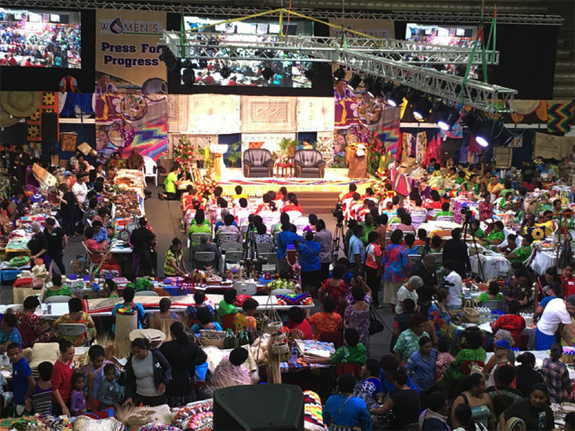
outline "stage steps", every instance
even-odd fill
[[[334,209],[339,197],[339,192],[312,192],[298,191],[297,194],[298,201],[304,210],[304,214],[330,214],[332,209]]]

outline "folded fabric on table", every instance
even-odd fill
[[[278,295],[276,296],[279,305],[313,305],[313,300],[310,294],[306,293],[301,294],[285,295]]]

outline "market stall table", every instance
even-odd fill
[[[480,276],[484,280],[489,280],[501,276],[507,276],[510,269],[510,262],[501,254],[490,250],[486,250],[481,254],[473,255],[469,257],[472,271]],[[482,275],[479,270],[479,260],[481,263]]]
[[[543,360],[549,357],[549,352],[541,350],[528,350],[528,352],[532,353],[535,357],[536,362],[535,367],[536,370],[541,368],[543,364]],[[570,364],[566,364],[568,370],[571,383],[575,383],[575,371],[574,364],[572,363]],[[493,354],[493,352],[487,352],[486,363]]]
[[[538,274],[544,274],[547,269],[551,267],[555,267],[557,259],[557,255],[555,251],[546,250],[544,251],[538,251],[530,265],[533,270]]]

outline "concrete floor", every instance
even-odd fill
[[[163,276],[163,266],[165,254],[170,245],[173,238],[179,238],[185,246],[186,236],[181,227],[181,214],[179,201],[160,201],[157,197],[158,192],[162,191],[162,187],[157,187],[149,182],[147,190],[152,191],[152,197],[145,201],[145,210],[149,223],[158,237],[158,273]],[[394,314],[387,309],[376,310],[381,317],[386,327],[384,331],[371,337],[373,358],[380,358],[383,354],[388,353]],[[68,271],[72,271],[72,261],[79,256],[84,256],[84,250],[81,241],[81,237],[77,236],[70,239],[64,258],[64,262]],[[0,292],[0,303],[7,304],[11,302],[12,296],[12,286],[3,286]],[[329,230],[333,232],[335,228],[335,220],[331,214],[317,214],[320,219],[324,219]],[[184,252],[187,267],[191,267],[187,259],[189,255],[186,248]],[[316,300],[316,306],[312,310],[312,314],[320,310]]]

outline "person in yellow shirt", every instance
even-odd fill
[[[232,201],[235,202],[239,201],[239,199],[244,198],[247,200],[249,200],[249,198],[247,194],[243,193],[243,188],[239,185],[238,184],[235,188],[235,193],[232,197]]]
[[[493,175],[491,179],[491,182],[487,185],[487,189],[489,193],[495,195],[497,198],[499,194],[504,188],[504,185],[500,183],[499,184],[498,177],[494,175]]]

